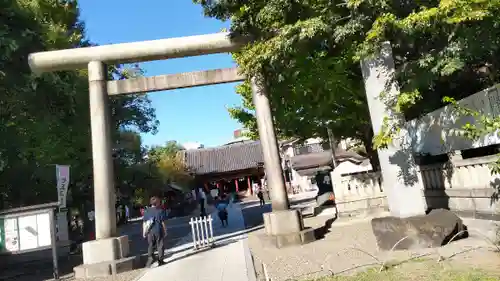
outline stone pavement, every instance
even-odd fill
[[[214,219],[214,232],[216,247],[211,249],[196,252],[192,250],[192,236],[188,235],[180,246],[171,249],[167,249],[166,254],[165,265],[159,267],[155,265],[154,267],[146,271],[144,275],[137,280],[140,281],[151,281],[159,279],[173,281],[248,281],[255,281],[256,279],[252,260],[248,245],[243,216],[240,204],[233,204],[228,208],[229,216],[229,226],[225,228],[222,227],[215,212],[211,214]]]

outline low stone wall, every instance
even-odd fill
[[[419,175],[422,186],[422,194],[425,198],[429,209],[445,208],[453,211],[463,217],[500,221],[500,175],[491,174],[490,164],[497,160],[499,156],[489,156],[467,159],[453,159],[451,163],[435,165],[427,165],[418,167]],[[344,216],[352,216],[362,214],[379,212],[388,210],[388,206],[386,196],[383,190],[381,174],[374,172],[368,172],[334,178],[333,173],[334,189],[339,215]]]
[[[381,196],[379,197],[374,197],[362,198],[350,200],[340,200],[336,201],[338,211],[340,216],[360,216],[379,213],[385,212],[389,211],[386,196]]]
[[[335,202],[340,216],[354,216],[370,214],[384,212],[388,210],[387,198],[382,189],[380,172],[368,172],[334,178],[332,173],[334,181]]]
[[[429,208],[449,208],[461,216],[481,219],[496,220],[500,221],[500,204],[499,200],[500,182],[500,175],[491,174],[490,164],[497,160],[497,156],[488,156],[475,158],[455,160],[450,163],[443,165],[429,165],[420,167],[420,173],[422,178],[423,192]]]
[[[444,189],[442,190],[424,190],[425,199],[426,199],[428,207],[433,209],[440,208],[447,208],[462,216],[466,217],[500,221],[499,205],[494,198],[495,195],[493,189],[458,189],[448,190]]]

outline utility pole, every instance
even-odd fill
[[[335,154],[336,146],[334,136],[331,129],[328,126],[327,130],[330,147],[332,151],[332,158],[333,168],[337,167],[337,163]]]

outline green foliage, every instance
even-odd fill
[[[471,140],[477,140],[482,137],[488,134],[493,133],[498,136],[500,133],[500,116],[497,116],[475,110],[461,105],[453,98],[449,97],[445,97],[442,101],[453,107],[454,115],[458,117],[471,117],[475,119],[475,123],[468,122],[461,127],[461,130],[457,131],[459,135]],[[500,174],[500,158],[496,161],[489,164],[490,168],[491,174]]]
[[[371,135],[366,134],[370,129],[359,64],[360,58],[369,58],[380,50],[381,43],[391,41],[396,70],[394,78],[399,82],[401,93],[385,100],[391,112],[390,118],[384,121],[383,130],[372,140],[375,148],[383,148],[389,144],[405,120],[414,118],[443,106],[442,97],[461,98],[498,83],[500,75],[500,0],[433,0],[427,1],[357,0],[335,1],[326,0],[216,1],[194,0],[203,6],[206,15],[223,20],[231,20],[231,30],[234,35],[245,35],[253,41],[234,56],[245,75],[249,77],[261,73],[269,91],[279,134],[309,137],[320,133],[324,124],[335,124],[334,132],[339,138],[347,136],[364,140],[366,148],[371,148]],[[249,129],[255,128],[250,108],[231,108],[230,115],[239,120]],[[484,129],[488,131],[496,128],[495,120],[484,119]],[[247,94],[242,98],[250,103],[251,97]],[[473,128],[467,128],[471,135]]]
[[[184,150],[183,146],[176,141],[171,140],[166,142],[165,145],[161,146],[155,146],[151,147],[148,151],[148,157],[150,161],[157,162],[163,158],[166,157],[175,157],[178,153],[179,151]]]
[[[148,196],[153,192],[163,189],[169,184],[174,183],[182,187],[189,189],[193,181],[193,177],[185,165],[180,151],[184,149],[180,144],[175,141],[167,141],[163,146],[154,146],[148,149],[143,150],[142,157],[144,160],[140,163],[133,165],[127,174],[132,176],[125,186],[128,187],[128,195],[135,204],[147,204]]]
[[[387,5],[383,13],[379,13],[358,51],[358,57],[372,52],[384,41],[388,40],[392,43],[396,62],[397,76],[402,91],[392,109],[395,113],[402,112],[413,118],[444,105],[447,101],[441,102],[442,98],[456,99],[461,98],[498,83],[500,72],[498,72],[498,54],[500,43],[498,36],[500,32],[498,16],[500,11],[500,1],[478,0],[443,0],[441,1],[414,1],[413,9],[400,9],[406,6]],[[477,114],[472,114],[480,119],[481,126],[468,124],[463,128],[465,137],[475,139],[488,132],[492,132],[499,128],[495,119]],[[393,128],[387,127],[381,134],[389,135]],[[358,1],[366,8],[370,6],[369,1]],[[459,113],[471,116],[471,112],[463,109]],[[379,145],[387,145],[391,138]]]
[[[79,21],[79,13],[77,1],[43,0],[0,0],[0,131],[2,135],[0,142],[0,209],[57,200],[55,189],[55,164],[71,164],[71,176],[70,191],[72,203],[78,205],[92,200],[92,159],[90,137],[90,118],[88,108],[88,84],[86,70],[51,73],[37,77],[30,72],[27,60],[29,53],[48,50],[88,46],[92,44],[86,39],[83,21]],[[139,132],[155,132],[158,124],[154,110],[146,96],[126,96],[111,99],[112,126],[115,143],[115,162],[118,177],[117,186],[120,190],[134,165],[142,160]],[[133,68],[122,66],[114,66],[109,69],[110,79],[122,79],[135,75],[141,75]]]
[[[176,141],[168,141],[162,146],[153,146],[148,152],[148,162],[152,164],[155,168],[159,179],[164,183],[177,183],[185,186],[189,186],[193,180],[192,176],[185,165],[181,151],[185,148]]]

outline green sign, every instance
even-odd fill
[[[0,217],[0,252],[12,252],[19,251],[19,243],[18,222],[18,218],[8,218],[8,219]]]
[[[5,232],[4,219],[2,218],[0,218],[0,253],[6,251],[5,244]]]

